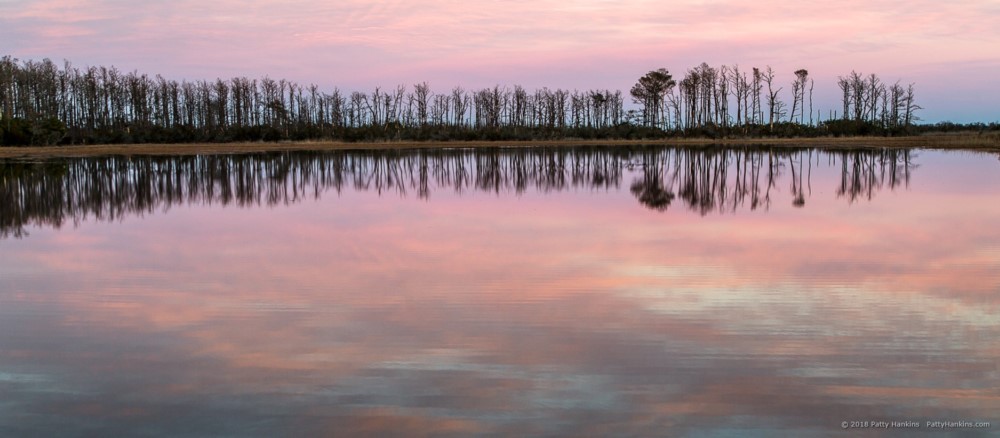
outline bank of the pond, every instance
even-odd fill
[[[0,148],[0,158],[65,157],[112,155],[181,155],[295,151],[411,149],[433,148],[548,147],[573,146],[629,146],[648,145],[693,147],[704,146],[818,147],[822,148],[926,148],[986,151],[1000,151],[1000,135],[929,135],[902,137],[783,138],[626,140],[576,140],[518,141],[380,142],[332,142],[220,143],[91,145]]]

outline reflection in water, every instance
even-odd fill
[[[30,238],[0,240],[0,436],[23,436],[752,436],[837,437],[857,435],[840,427],[843,421],[920,421],[920,430],[865,430],[869,436],[988,436],[997,431],[1000,408],[1000,269],[1000,175],[993,157],[922,151],[918,176],[906,191],[885,192],[906,185],[915,166],[906,152],[614,149],[387,152],[74,160],[3,164],[4,229],[31,233]],[[993,421],[991,429],[930,429],[926,421]],[[271,208],[214,208],[220,204]],[[75,220],[82,226],[52,228]]]
[[[871,198],[876,191],[909,183],[914,166],[911,151],[895,149],[844,151],[825,151],[789,149],[555,148],[520,149],[430,150],[361,152],[312,152],[176,157],[109,157],[32,162],[0,161],[0,236],[22,236],[26,225],[44,225],[58,227],[68,221],[76,223],[89,217],[111,222],[129,215],[143,215],[184,203],[250,206],[287,204],[318,196],[331,189],[339,193],[346,188],[362,191],[393,192],[429,199],[433,190],[449,189],[461,193],[469,190],[520,194],[529,189],[545,192],[575,188],[604,189],[619,188],[627,175],[637,174],[628,187],[637,200],[650,209],[666,211],[676,197],[698,214],[770,207],[777,182],[790,170],[792,204],[801,208],[810,192],[813,166],[839,167],[842,172],[836,194],[851,202]]]
[[[841,163],[841,181],[837,191],[838,196],[846,197],[849,201],[853,202],[860,198],[871,200],[874,192],[886,187],[894,189],[902,184],[909,185],[912,170],[916,167],[911,161],[910,151],[888,150],[874,152],[856,151],[842,154]]]

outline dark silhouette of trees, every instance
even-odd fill
[[[763,123],[763,112],[760,99],[760,95],[762,91],[763,74],[758,67],[754,67],[752,70],[751,101],[751,119],[750,123],[756,125]]]
[[[796,79],[792,82],[793,96],[792,106],[789,122],[795,122],[796,111],[797,107],[799,111],[799,123],[802,123],[803,119],[802,112],[804,108],[804,102],[805,88],[808,78],[808,71],[805,69],[800,69],[795,72]]]
[[[768,66],[766,71],[762,76],[763,81],[766,82],[768,94],[767,99],[769,115],[768,120],[769,128],[774,129],[774,121],[781,118],[784,115],[783,104],[778,98],[781,88],[773,89],[774,72],[770,66]]]
[[[865,76],[853,70],[850,75],[838,77],[838,84],[842,97],[842,115],[840,120],[831,120],[825,123],[832,133],[843,135],[895,134],[912,132],[913,122],[917,120],[915,112],[922,108],[915,103],[914,88],[913,83],[905,88],[897,82],[889,87],[875,74]]]
[[[713,67],[703,63],[688,71],[679,82],[664,68],[643,74],[629,92],[639,111],[627,109],[620,90],[571,90],[543,88],[531,91],[519,86],[495,86],[471,91],[457,86],[448,93],[436,94],[426,82],[390,88],[376,87],[369,92],[324,91],[314,84],[302,85],[284,79],[235,77],[230,79],[179,81],[106,67],[78,68],[66,61],[61,67],[48,60],[22,62],[7,55],[0,59],[0,141],[4,145],[210,142],[304,140],[379,141],[402,140],[490,140],[656,138],[671,136],[776,136],[892,134],[911,133],[918,109],[913,85],[886,85],[874,74],[867,77],[855,72],[837,81],[843,95],[842,115],[816,124],[812,102],[813,83],[805,69],[798,70],[792,83],[791,112],[781,97],[782,88],[776,88],[772,68],[743,70],[738,65]]]
[[[676,84],[671,75],[664,67],[650,72],[639,78],[638,82],[632,87],[630,93],[636,103],[642,104],[643,125],[653,127],[665,127],[665,109],[664,104],[666,95],[671,91]]]

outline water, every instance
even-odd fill
[[[1000,168],[996,155],[924,150],[872,150],[581,148],[309,153],[184,157],[123,157],[0,163],[0,436],[120,436],[499,435],[508,436],[845,436],[841,422],[915,421],[919,429],[867,430],[867,435],[990,436],[1000,428]],[[990,422],[990,428],[931,428],[932,421]]]

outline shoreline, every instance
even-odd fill
[[[442,142],[424,141],[344,142],[292,142],[143,144],[5,147],[0,148],[0,158],[40,158],[81,157],[111,155],[188,155],[252,153],[298,151],[395,150],[437,148],[512,148],[598,146],[637,146],[710,147],[714,146],[791,147],[834,149],[853,148],[898,148],[943,149],[974,151],[1000,152],[1000,136],[963,134],[953,135],[943,134],[901,137],[846,137],[790,138],[711,139],[614,140],[572,140],[508,141],[448,141]]]

